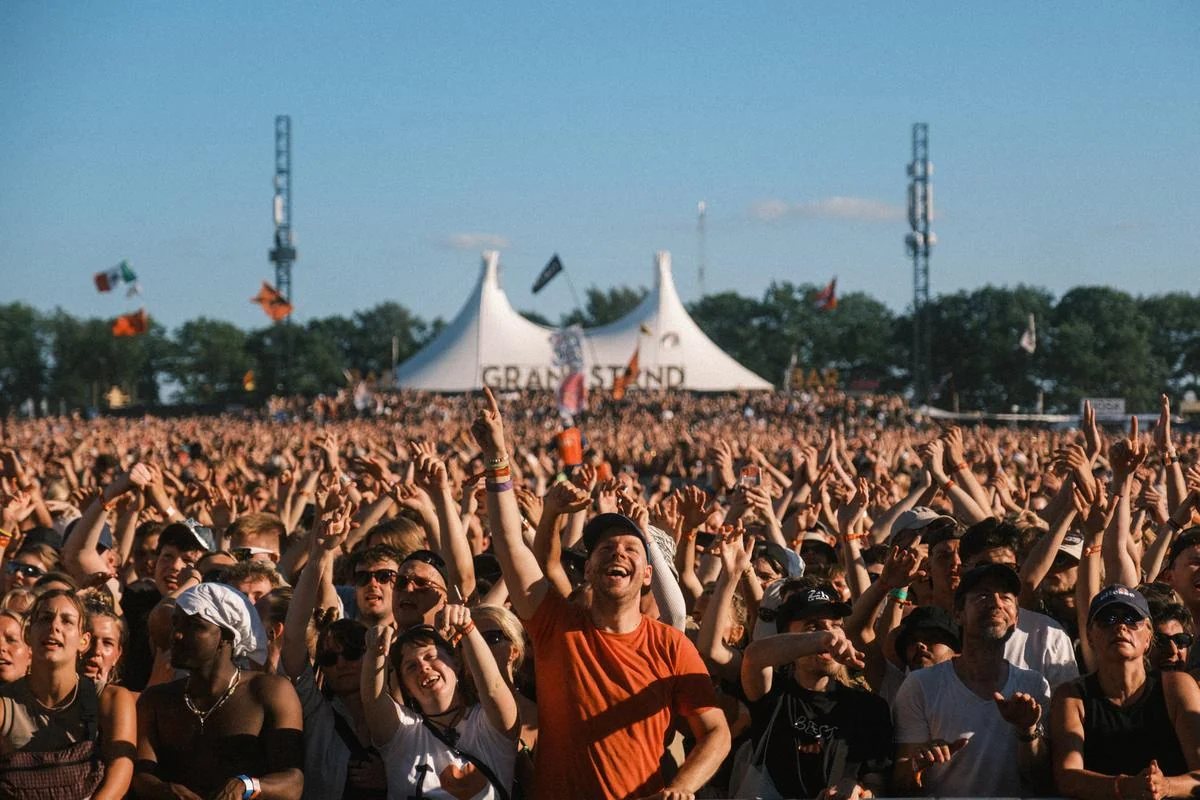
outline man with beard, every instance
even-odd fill
[[[850,612],[850,606],[839,601],[831,584],[806,577],[801,587],[784,602],[777,618],[779,634],[754,641],[744,652],[741,676],[752,719],[752,736],[756,753],[761,752],[765,770],[776,790],[785,797],[857,797],[866,791],[882,792],[891,760],[891,722],[887,704],[882,698],[846,685],[845,665],[862,667],[862,658],[844,634],[843,620]],[[791,664],[791,677],[778,669]]]
[[[534,798],[689,798],[712,777],[729,750],[729,730],[716,702],[711,680],[695,647],[681,632],[640,613],[641,588],[651,585],[645,534],[632,519],[613,513],[599,515],[587,524],[582,535],[588,552],[585,573],[593,594],[590,608],[575,606],[553,590],[522,536],[522,518],[514,493],[499,407],[486,389],[488,405],[472,425],[472,434],[483,452],[486,464],[487,508],[495,547],[515,610],[525,623],[535,647],[540,729]],[[673,717],[687,721],[696,743],[674,776],[662,775],[660,761]]]
[[[1016,626],[1020,580],[1016,572],[1004,564],[990,564],[964,573],[956,595],[956,617],[962,632],[962,654],[941,664],[910,673],[897,695],[893,711],[898,748],[893,787],[899,791],[940,796],[1027,796],[1044,785],[1047,754],[1041,723],[1043,706],[1049,701],[1049,687],[1041,674],[1014,666],[1005,659],[1005,643]],[[1016,762],[1017,771],[1007,767]]]
[[[259,662],[265,659],[265,633],[246,597],[226,585],[205,583],[183,592],[176,601],[171,666],[189,671],[188,677],[144,691],[138,703],[138,750],[134,785],[137,796],[150,798],[234,800],[253,797],[268,800],[299,800],[303,786],[302,710],[294,689],[284,676],[242,671],[233,663],[257,652]]]

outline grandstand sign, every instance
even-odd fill
[[[484,365],[481,371],[482,383],[493,390],[506,391],[544,391],[556,389],[563,377],[571,371],[569,367],[562,368],[522,365]],[[668,389],[686,389],[686,367],[677,365],[642,366],[633,385],[643,390]],[[626,364],[594,365],[587,371],[589,390],[611,388],[616,378],[624,373]]]
[[[1082,416],[1085,403],[1090,403],[1095,413],[1098,422],[1120,422],[1126,417],[1126,402],[1124,398],[1115,398],[1093,397],[1082,399],[1080,405],[1080,415]]]

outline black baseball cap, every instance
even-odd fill
[[[949,612],[937,606],[922,606],[916,608],[900,623],[895,640],[895,651],[903,658],[909,644],[920,630],[933,630],[945,635],[955,652],[961,652],[962,648],[960,627]]]
[[[819,615],[840,618],[848,616],[852,610],[850,605],[843,602],[826,588],[818,586],[793,592],[776,611],[776,624],[778,633],[786,633],[791,622]]]
[[[431,550],[425,549],[420,549],[414,551],[404,558],[400,566],[411,561],[418,561],[427,564],[435,569],[441,576],[444,582],[448,584],[449,582],[445,560],[441,555]]]
[[[643,546],[648,554],[648,544],[645,534],[633,519],[621,514],[609,512],[600,514],[588,521],[581,536],[589,556],[600,540],[608,536],[626,534],[635,536],[642,541]]]
[[[1171,567],[1176,558],[1188,549],[1194,546],[1200,545],[1200,526],[1193,526],[1186,529],[1182,530],[1171,544],[1167,560],[1167,567]]]
[[[97,545],[97,552],[103,552],[113,549],[114,543],[110,526],[106,521],[102,526]],[[64,530],[62,538],[63,546],[76,528],[79,521],[83,517],[79,517],[69,523]]]
[[[960,605],[967,594],[984,583],[990,581],[998,582],[1006,592],[1019,596],[1021,588],[1021,582],[1017,572],[1011,567],[1006,564],[998,563],[988,563],[974,568],[962,575],[959,585],[955,592],[955,604]]]
[[[1098,614],[1107,608],[1116,605],[1123,605],[1134,610],[1144,619],[1151,618],[1149,606],[1145,598],[1139,591],[1120,584],[1113,584],[1103,589],[1094,597],[1089,607],[1088,616],[1089,622],[1093,621]]]
[[[438,646],[443,648],[450,653],[454,653],[455,649],[433,626],[426,624],[419,624],[400,632],[392,643],[391,654],[398,664],[400,656],[400,649],[403,644],[419,639],[430,639]]]

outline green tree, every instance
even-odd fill
[[[184,323],[174,334],[175,349],[171,364],[170,374],[181,386],[183,399],[189,402],[204,403],[221,403],[238,402],[244,400],[243,376],[254,365],[246,350],[246,333],[231,323],[201,317]]]
[[[152,405],[159,403],[159,376],[169,367],[168,358],[172,348],[162,325],[152,318],[146,334],[132,337],[114,337],[111,330],[112,320],[92,318],[81,321],[59,308],[44,324],[49,335],[51,363],[48,394],[54,406],[61,404],[70,409],[102,406],[105,393],[114,386],[128,394],[132,405]]]
[[[1143,314],[1150,322],[1150,341],[1152,351],[1163,359],[1168,373],[1167,385],[1172,394],[1178,396],[1189,390],[1200,390],[1200,295],[1191,295],[1181,291],[1138,300]]]
[[[705,334],[733,358],[765,379],[774,382],[779,380],[780,375],[769,372],[770,362],[763,356],[762,337],[765,310],[762,302],[730,291],[705,296],[691,304],[688,309],[693,318]]]
[[[45,354],[45,345],[41,315],[30,306],[19,303],[0,305],[0,416],[5,416],[18,408],[27,400],[33,401],[36,406],[46,394],[48,369]]]
[[[1124,292],[1107,287],[1078,287],[1066,293],[1054,309],[1047,362],[1049,376],[1053,381],[1052,399],[1060,408],[1073,408],[1084,396],[1112,396],[1125,398],[1131,410],[1153,410],[1156,406],[1157,395],[1165,388],[1170,371],[1162,352],[1156,352],[1151,339],[1152,321],[1147,317],[1138,301]]]
[[[573,324],[581,324],[585,327],[593,327],[607,324],[623,317],[633,310],[648,293],[644,287],[631,288],[623,285],[606,290],[591,287],[586,290],[585,306],[582,312],[577,309],[563,316],[560,324],[563,328]]]

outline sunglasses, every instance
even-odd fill
[[[1154,638],[1155,644],[1161,647],[1166,648],[1168,644],[1173,644],[1176,648],[1181,650],[1189,648],[1193,644],[1194,640],[1193,635],[1185,632],[1181,632],[1173,635],[1159,634],[1155,634]]]
[[[6,570],[9,574],[14,574],[19,573],[26,578],[39,578],[46,574],[45,571],[35,566],[16,562],[10,562],[4,565]]]
[[[396,579],[396,589],[406,589],[410,584],[414,591],[419,591],[432,589],[442,592],[446,592],[446,588],[437,583],[415,575],[399,575]]]
[[[244,547],[231,550],[231,554],[240,562],[250,561],[257,555],[266,555],[272,561],[278,561],[279,555],[270,549],[255,547]]]
[[[1140,614],[1132,610],[1112,610],[1099,614],[1093,621],[1102,628],[1111,629],[1121,624],[1129,628],[1138,628],[1144,619]]]
[[[497,629],[493,630],[482,631],[482,636],[487,644],[493,646],[505,642],[511,643],[511,639],[502,631]]]
[[[343,645],[342,650],[338,651],[332,650],[326,650],[318,654],[315,660],[316,666],[327,669],[333,667],[340,658],[348,662],[356,661],[362,658],[365,651],[365,647],[361,648]]]
[[[367,586],[373,580],[382,585],[392,584],[396,582],[398,574],[397,570],[387,569],[380,569],[376,570],[363,570],[354,572],[354,581],[355,585],[360,587]]]

